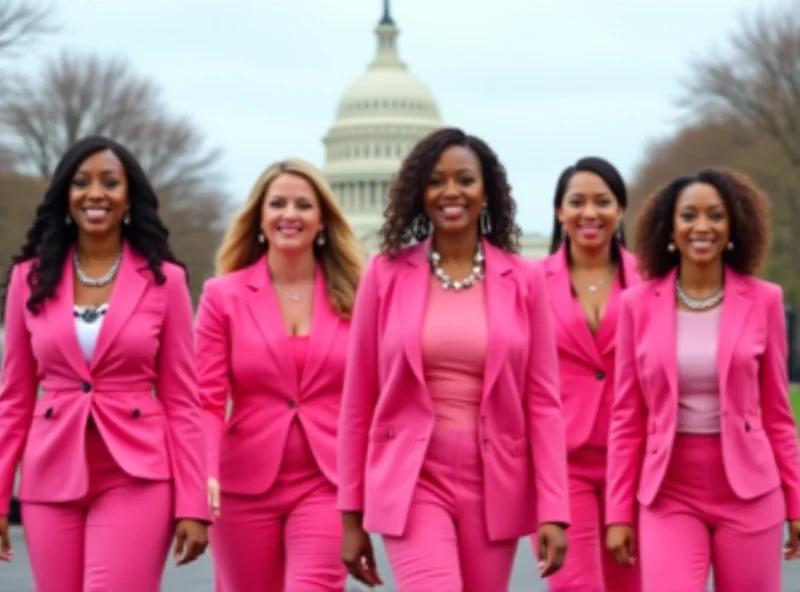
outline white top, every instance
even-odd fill
[[[78,342],[84,357],[87,363],[91,363],[95,349],[97,340],[108,308],[107,303],[97,307],[75,306],[74,309],[76,330]]]

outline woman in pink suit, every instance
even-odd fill
[[[621,563],[629,564],[638,559],[646,592],[702,591],[712,565],[716,590],[727,592],[781,592],[781,543],[784,520],[790,522],[786,558],[800,556],[800,448],[788,397],[787,340],[781,287],[754,277],[767,251],[769,239],[768,200],[744,175],[722,169],[708,169],[677,179],[655,194],[645,205],[637,223],[640,272],[648,281],[625,292],[621,300],[618,333],[616,391],[610,426],[607,511],[607,544]],[[633,540],[636,500],[639,504],[639,541]]]
[[[344,559],[352,576],[369,585],[380,584],[367,531],[382,534],[399,592],[430,590],[498,592],[507,590],[519,537],[537,532],[542,575],[549,575],[561,567],[566,549],[565,528],[569,520],[564,423],[558,390],[556,349],[543,275],[517,254],[519,230],[515,223],[515,206],[502,164],[484,141],[449,127],[432,133],[411,149],[393,185],[381,234],[381,254],[372,260],[362,282],[355,307],[339,433],[339,506],[345,522]]]
[[[6,336],[0,402],[0,513],[7,510],[17,466],[21,462],[20,497],[25,538],[37,592],[158,592],[172,536],[179,565],[200,556],[207,543],[208,512],[205,488],[205,456],[201,412],[195,379],[192,337],[192,309],[185,273],[169,248],[166,231],[158,216],[158,198],[139,165],[127,149],[102,137],[88,137],[74,144],[60,161],[19,256],[14,257],[4,298]],[[1,559],[11,560],[7,515],[0,517]]]
[[[542,261],[546,277],[559,354],[560,389],[567,431],[571,526],[569,534],[570,552],[563,569],[548,579],[551,592],[638,592],[640,588],[638,567],[620,566],[605,549],[604,510],[608,429],[613,390],[618,301],[623,290],[638,283],[635,258],[625,249],[622,215],[627,204],[627,191],[622,177],[613,165],[600,158],[586,157],[564,170],[557,182],[554,200],[555,215],[550,256]]]
[[[299,160],[287,160],[269,166],[256,182],[245,205],[232,224],[218,253],[218,276],[206,282],[196,324],[198,373],[206,420],[206,432],[209,448],[210,500],[217,519],[211,535],[218,585],[224,592],[343,591],[347,574],[340,558],[342,526],[335,508],[337,429],[351,314],[363,259],[360,245],[338,207],[331,189],[315,166]]]

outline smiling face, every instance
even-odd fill
[[[723,253],[730,239],[730,222],[726,206],[718,191],[711,185],[704,183],[692,183],[683,190],[676,201],[673,225],[673,240],[682,258],[696,265],[706,266],[721,261]]]
[[[283,173],[275,178],[270,184],[263,201],[261,228],[270,249],[276,249],[282,251],[299,251],[312,249],[316,237],[322,229],[322,212],[320,202],[313,185],[304,177],[288,173]]]
[[[94,236],[103,236],[120,232],[121,224],[129,204],[128,199],[128,184],[124,166],[111,150],[104,150],[90,156],[83,161],[74,176],[69,191],[69,214],[80,232]]]
[[[623,214],[623,209],[605,181],[597,174],[586,171],[579,171],[572,176],[567,186],[563,200],[557,212],[558,217],[572,245],[589,250],[598,250],[609,245]]]
[[[476,232],[481,209],[486,200],[480,162],[473,151],[463,146],[451,146],[443,151],[434,167],[424,194],[424,211],[433,224],[436,232],[446,234],[458,234],[466,232]]]

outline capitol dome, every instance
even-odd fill
[[[437,102],[428,87],[410,72],[407,65],[400,60],[397,48],[398,29],[390,13],[388,0],[384,0],[384,13],[375,31],[377,42],[376,56],[363,74],[350,85],[339,102],[335,122],[323,140],[325,151],[324,171],[348,219],[362,238],[369,242],[369,238],[379,228],[391,178],[398,170],[402,159],[419,139],[442,125]]]

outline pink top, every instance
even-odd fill
[[[614,349],[609,352],[606,370],[605,387],[599,393],[601,400],[597,408],[597,414],[591,432],[584,445],[594,448],[603,449],[607,447],[610,419],[610,413],[613,400],[614,372]],[[614,279],[601,320],[597,328],[592,334],[593,339],[599,350],[603,352],[602,347],[604,334],[609,331],[616,332],[618,302],[622,289],[618,273]],[[575,304],[582,320],[588,325],[588,318],[584,309],[578,298],[575,298]]]
[[[483,378],[487,347],[488,335],[483,282],[478,282],[470,288],[462,291],[445,290],[439,282],[432,278],[422,333],[422,354],[426,383],[433,401],[437,427],[460,430],[476,430],[483,387]]]
[[[297,369],[297,374],[298,378],[301,376],[305,363],[308,351],[309,341],[309,335],[304,335],[302,336],[290,336],[290,340],[292,349],[293,356]]]
[[[717,344],[719,339],[721,306],[711,310],[701,312],[677,311],[677,358],[679,381],[678,433],[699,434],[718,434],[720,430],[720,400],[717,364]]]

